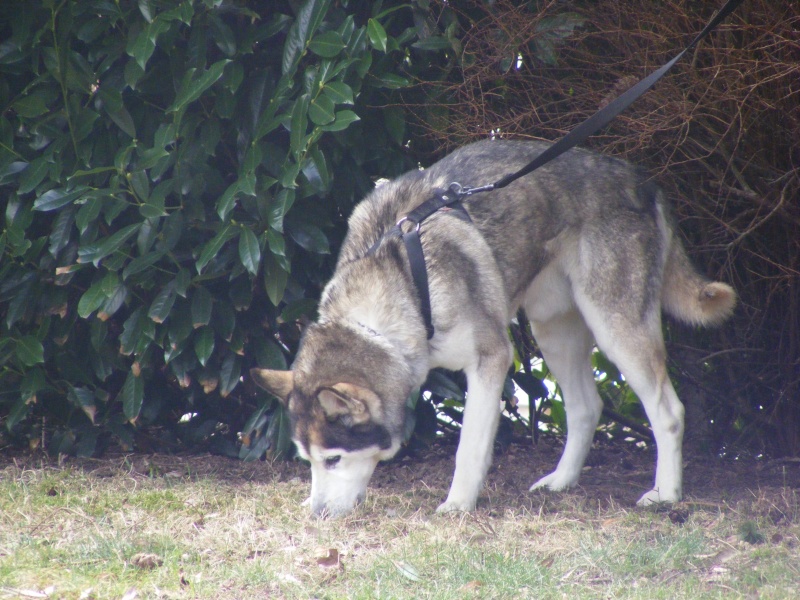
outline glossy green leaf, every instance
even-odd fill
[[[143,169],[138,169],[128,174],[128,178],[130,182],[133,191],[140,202],[147,202],[150,194],[149,182],[147,174]]]
[[[187,77],[173,104],[166,111],[167,113],[180,111],[187,105],[196,100],[221,77],[225,66],[231,62],[227,59],[216,62],[206,71],[201,72],[199,76],[195,78],[191,72],[187,73]]]
[[[119,282],[109,294],[107,298],[98,311],[97,317],[101,321],[106,321],[116,313],[123,305],[128,296],[128,288],[123,284]]]
[[[317,226],[310,224],[303,223],[291,227],[289,234],[296,243],[307,251],[322,254],[328,254],[330,251],[328,240],[324,233]]]
[[[21,173],[19,184],[17,191],[20,195],[30,192],[42,182],[48,171],[51,165],[45,156],[40,156],[30,162],[27,167]]]
[[[230,343],[236,324],[236,314],[231,304],[227,302],[221,302],[216,305],[213,317],[212,324],[215,330],[220,337]]]
[[[144,397],[144,383],[141,376],[136,376],[133,371],[129,371],[120,393],[123,409],[123,413],[128,422],[134,423],[138,418],[140,414]]]
[[[154,251],[134,259],[125,267],[122,273],[123,280],[131,276],[147,270],[158,261],[165,256],[166,253],[162,251]]]
[[[288,274],[277,262],[274,258],[271,257],[266,263],[266,268],[264,276],[264,282],[265,290],[270,300],[274,306],[278,306],[282,299],[285,291],[288,280]]]
[[[205,367],[214,350],[215,345],[215,341],[213,329],[207,326],[202,326],[196,333],[194,339],[194,348],[196,356],[201,365]]]
[[[83,410],[93,424],[95,421],[96,410],[95,399],[95,395],[90,388],[70,386],[67,396],[69,401],[75,406]]]
[[[379,87],[391,89],[398,89],[410,86],[410,81],[406,78],[393,73],[384,72],[375,76]]]
[[[312,320],[316,320],[317,315],[318,301],[310,298],[303,298],[290,302],[281,312],[280,318],[283,322],[291,322],[300,319],[305,316]]]
[[[152,302],[148,310],[148,317],[156,323],[163,323],[169,315],[175,302],[177,295],[174,281],[166,285],[156,296]]]
[[[291,446],[291,426],[288,414],[281,406],[273,413],[265,436],[270,443],[270,453],[276,458],[284,458],[290,450]]]
[[[287,160],[282,167],[280,185],[285,188],[292,190],[297,187],[297,178],[299,175],[301,169],[301,165],[291,160]],[[302,153],[298,152],[298,158]]]
[[[375,48],[385,53],[387,50],[387,34],[383,26],[376,19],[370,18],[367,24],[367,33],[371,44]]]
[[[47,104],[43,94],[34,93],[30,95],[18,98],[10,107],[20,116],[26,118],[34,118],[42,115],[48,112]]]
[[[86,319],[106,301],[107,295],[102,281],[98,281],[88,288],[82,295],[78,303],[77,310],[78,314],[81,318]]]
[[[15,161],[8,164],[0,165],[0,185],[3,185],[13,181],[15,175],[26,169],[29,165],[29,163],[24,161]]]
[[[194,292],[191,303],[191,318],[194,329],[209,324],[211,320],[213,305],[213,298],[209,291],[204,287],[198,287]]]
[[[344,49],[345,44],[341,36],[337,31],[330,30],[316,36],[308,43],[308,49],[316,55],[327,58],[332,58],[338,55]]]
[[[34,210],[45,212],[55,210],[73,202],[85,194],[87,188],[81,187],[71,192],[68,192],[62,188],[49,190],[37,198],[34,202],[33,206]]]
[[[115,124],[127,135],[132,138],[136,138],[136,127],[132,117],[124,105],[120,105],[120,107],[113,110],[106,106],[106,112]]]
[[[285,240],[282,234],[272,229],[270,229],[265,233],[270,250],[275,256],[285,257]]]
[[[135,59],[136,63],[143,73],[147,63],[155,50],[155,41],[152,37],[151,31],[148,23],[148,26],[138,31],[131,28],[127,45],[126,52]]]
[[[192,276],[191,271],[187,268],[181,268],[175,276],[175,285],[176,293],[183,298],[186,298],[188,289],[192,282]]]
[[[283,232],[283,219],[293,204],[295,198],[295,194],[294,190],[286,189],[282,189],[274,198],[270,205],[269,223],[271,228],[279,232]]]
[[[165,360],[168,362],[182,353],[186,346],[189,338],[194,330],[191,321],[191,316],[187,310],[176,310],[170,317],[170,321],[168,331],[168,343],[166,346]]]
[[[228,291],[228,295],[231,300],[236,311],[243,311],[247,310],[252,302],[253,297],[252,280],[248,277],[238,277],[230,284]]]
[[[44,362],[44,349],[42,343],[34,336],[28,335],[17,340],[15,350],[18,360],[25,366],[30,367]]]
[[[227,56],[231,58],[235,56],[237,48],[235,34],[227,24],[215,15],[212,14],[209,20],[210,30],[214,41],[217,47]]]
[[[73,207],[60,211],[53,224],[49,239],[49,251],[52,256],[57,257],[60,252],[65,248],[70,241],[75,221],[76,208]]]
[[[146,319],[143,307],[140,307],[133,311],[123,325],[123,331],[119,336],[120,347],[119,352],[123,355],[127,356],[133,353],[144,331],[144,322]]]
[[[334,121],[335,115],[334,109],[335,107],[334,102],[330,96],[324,94],[320,94],[310,102],[308,109],[308,115],[312,122],[318,125],[325,125]]]
[[[220,251],[227,241],[228,241],[235,235],[236,231],[232,228],[230,224],[226,224],[204,247],[196,263],[196,268],[198,273],[202,273],[203,270],[208,264]]]
[[[221,221],[226,221],[236,202],[236,197],[240,190],[240,185],[239,181],[236,181],[227,188],[217,201],[216,208],[217,213]]]
[[[261,259],[261,252],[257,237],[250,229],[243,228],[240,233],[238,250],[241,263],[251,275],[256,275],[258,271]]]
[[[78,249],[78,263],[87,263],[91,262],[96,265],[100,260],[119,249],[128,239],[138,232],[142,224],[138,223],[123,228],[114,234],[100,242],[84,246]]]
[[[335,113],[335,119],[333,122],[320,127],[324,131],[341,131],[345,129],[355,122],[360,120],[360,117],[354,112],[350,110],[343,110]]]
[[[446,36],[430,36],[412,44],[412,47],[424,50],[435,51],[448,50],[452,48],[452,43]]]
[[[286,358],[278,344],[273,340],[266,338],[258,338],[254,343],[254,357],[257,365],[262,368],[278,370],[285,370],[287,366]]]
[[[84,140],[92,134],[95,122],[100,118],[100,115],[96,112],[90,109],[84,109],[75,117],[74,136],[76,142],[80,142]]]
[[[31,408],[33,403],[30,398],[22,394],[11,407],[5,420],[5,426],[7,431],[11,432],[15,426],[24,420],[28,414]]]
[[[354,104],[354,94],[352,88],[344,82],[338,81],[332,81],[324,85],[323,93],[328,96],[337,104]]]
[[[159,238],[156,244],[156,250],[163,252],[169,252],[178,244],[184,232],[184,222],[183,211],[178,210],[171,213],[163,222]]]
[[[94,223],[100,214],[103,205],[101,199],[97,197],[89,197],[84,204],[78,211],[76,216],[75,223],[78,228],[79,233],[82,235],[86,232],[91,224]]]
[[[300,60],[306,51],[307,45],[321,23],[330,6],[330,0],[305,0],[298,10],[296,18],[288,32],[284,46],[282,62],[282,74],[287,75],[293,74]]]
[[[35,399],[35,395],[40,391],[49,388],[44,369],[38,366],[27,369],[19,385],[22,397],[30,400]]]
[[[219,393],[222,398],[226,398],[238,384],[241,376],[241,358],[232,352],[227,352],[225,357],[221,365],[219,373]]]
[[[291,151],[296,154],[302,150],[304,140],[307,128],[307,116],[309,108],[310,98],[308,94],[304,94],[295,101],[291,114],[290,147]]]

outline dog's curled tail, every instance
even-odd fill
[[[692,325],[713,326],[720,324],[732,315],[736,302],[736,293],[732,287],[722,282],[710,281],[698,273],[691,263],[678,239],[673,238],[665,268],[662,292],[662,308],[673,317]]]

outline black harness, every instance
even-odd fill
[[[385,239],[393,237],[400,237],[404,244],[408,257],[412,277],[420,304],[421,311],[427,334],[427,339],[431,339],[435,333],[433,325],[427,270],[420,238],[420,225],[427,218],[440,210],[453,210],[452,215],[471,223],[471,218],[461,203],[462,199],[474,192],[466,191],[457,183],[452,183],[447,190],[436,189],[433,193],[433,197],[418,206],[399,221],[388,231],[367,251],[366,255],[373,254]],[[405,224],[410,224],[411,228],[404,232]]]
[[[420,225],[428,217],[441,209],[453,209],[453,215],[471,222],[471,218],[461,203],[462,199],[473,194],[500,189],[544,165],[585,140],[606,125],[655,84],[684,54],[698,43],[740,4],[743,0],[728,0],[690,44],[671,60],[623,93],[540,154],[524,167],[513,173],[506,175],[492,184],[473,188],[464,188],[458,183],[452,183],[447,190],[434,190],[432,197],[418,206],[402,218],[367,251],[366,255],[373,254],[387,237],[401,237],[406,248],[412,276],[419,300],[421,312],[429,341],[435,333],[433,325],[427,271],[420,236]],[[402,229],[408,222],[412,227],[407,232]]]

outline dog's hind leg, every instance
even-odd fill
[[[573,309],[565,313],[548,317],[547,321],[537,321],[534,317],[530,320],[533,333],[548,367],[559,383],[565,404],[567,423],[567,440],[562,456],[555,471],[538,480],[530,489],[546,488],[556,491],[568,488],[576,484],[593,439],[602,409],[602,402],[598,394],[592,371],[590,359],[594,340],[580,313]],[[529,316],[537,314],[534,308]]]
[[[462,427],[457,451],[454,477],[446,501],[437,508],[437,512],[469,511],[474,509],[492,459],[493,444],[501,410],[500,400],[507,371],[512,359],[512,351],[504,330],[500,330],[492,343],[485,343],[485,347],[492,349],[478,355],[464,370],[467,378],[467,400],[464,409]]]
[[[621,371],[627,382],[643,404],[654,434],[657,450],[657,461],[654,487],[639,498],[638,505],[647,505],[659,502],[676,502],[682,498],[682,442],[684,427],[684,408],[677,395],[667,374],[666,357],[660,319],[660,307],[654,306],[649,313],[640,319],[634,316],[617,314],[602,314],[587,307],[582,307],[595,337],[598,346]]]

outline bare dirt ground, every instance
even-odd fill
[[[44,468],[62,468],[79,469],[98,477],[121,474],[155,477],[170,475],[216,478],[229,483],[257,481],[310,481],[310,469],[298,460],[245,462],[213,455],[124,454],[111,452],[100,458],[61,457],[61,461],[43,454],[22,453],[5,450],[0,452],[0,470],[10,464],[29,469]],[[743,503],[761,505],[774,522],[790,517],[774,507],[786,505],[778,498],[800,491],[800,459],[724,459],[706,455],[685,456],[684,503],[689,510],[693,506],[727,508]],[[598,508],[614,505],[632,508],[639,496],[652,485],[655,462],[655,451],[638,449],[628,444],[612,443],[597,445],[592,449],[578,487],[569,492],[573,497]],[[548,510],[548,494],[527,492],[530,485],[555,467],[562,449],[560,443],[546,438],[537,444],[511,444],[504,452],[496,453],[485,490],[479,501],[478,510],[491,513],[496,510],[523,508],[535,511]],[[378,467],[370,483],[370,490],[389,495],[423,487],[444,499],[451,480],[454,466],[455,443],[444,441],[412,454],[408,453]]]

